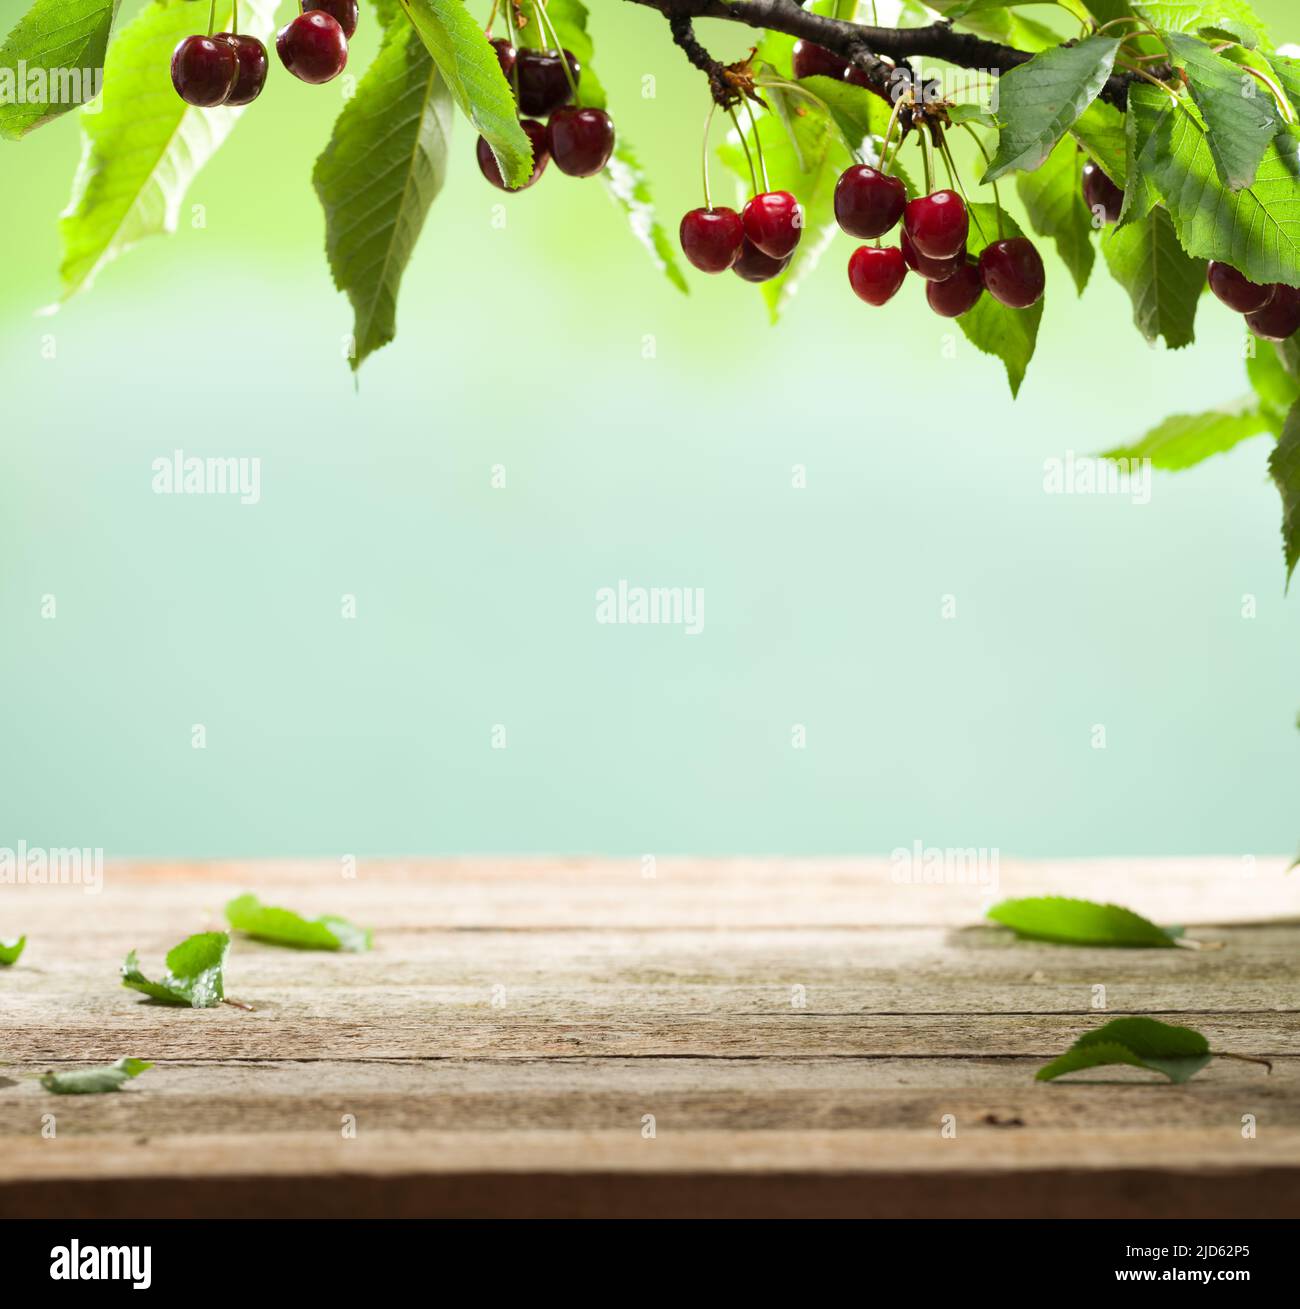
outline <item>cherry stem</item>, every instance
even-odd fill
[[[702,154],[702,168],[705,208],[711,211],[712,208],[709,178],[708,149],[709,134],[713,116],[717,106],[715,101],[711,101],[704,127]]]
[[[749,148],[744,133],[741,128],[734,107],[728,107],[727,111],[731,118],[743,149],[750,174],[753,193],[757,194],[759,189],[758,182]]]
[[[926,139],[924,126],[918,130],[918,139],[921,150],[923,162],[924,180],[927,195],[933,194],[933,168],[928,143]]]
[[[853,161],[859,164],[863,162],[861,156],[825,101],[806,88],[797,83],[776,79],[770,79],[754,83],[764,88],[782,89],[799,93],[820,107],[835,125],[837,131]]]
[[[758,123],[750,102],[747,97],[744,102],[755,139],[755,147],[759,162],[759,166],[762,177],[764,193],[770,190],[770,183],[764,155]]]
[[[900,95],[895,103],[882,144],[881,157],[881,173],[889,174],[889,166],[892,162],[889,150],[889,144],[892,138],[894,129],[899,120],[902,108],[907,98],[905,95]],[[900,132],[899,141],[893,152],[895,157],[902,144],[903,137]]]
[[[491,37],[493,28],[498,12],[500,0],[493,0],[490,12],[487,19],[485,30],[485,36]]]
[[[977,214],[965,190],[958,171],[945,135],[941,140],[940,148],[950,180],[962,196],[980,234],[981,240],[988,244],[987,237]]]
[[[232,35],[238,35],[238,0],[232,0],[232,22],[231,31]]]
[[[209,25],[207,34],[210,39],[212,37],[215,29],[215,22],[216,0],[211,0],[210,9]]]
[[[1247,1056],[1230,1052],[1213,1052],[1214,1057],[1230,1059],[1263,1065],[1271,1074],[1273,1065],[1271,1061],[1262,1057]]]
[[[994,196],[998,222],[998,235],[1000,241],[1004,237],[1003,210],[996,180],[990,182]],[[991,158],[984,144],[971,124],[963,123],[962,125],[971,136],[979,150],[987,165],[991,165]]]
[[[233,999],[223,998],[222,1003],[241,1010],[249,1012],[253,1012],[254,1008],[251,1004],[247,1004]]]
[[[540,26],[545,28],[544,40],[551,42],[558,55],[574,103],[578,104],[578,93],[577,84],[558,36],[546,10],[544,0],[534,0],[534,9]]]
[[[1243,62],[1241,66],[1259,80],[1272,94],[1285,121],[1293,125],[1296,121],[1296,116],[1281,88],[1261,70]]]

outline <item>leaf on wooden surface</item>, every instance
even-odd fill
[[[330,141],[314,167],[313,183],[325,213],[327,254],[335,285],[347,294],[354,311],[353,347],[350,360],[354,372],[372,352],[395,339],[398,294],[402,278],[431,205],[445,181],[453,103],[433,60],[411,25],[402,20],[387,31],[382,47],[339,116]]]
[[[371,945],[371,932],[340,917],[327,915],[308,920],[292,910],[262,904],[256,895],[249,893],[228,901],[224,910],[232,930],[262,941],[295,948],[356,952],[367,951]]]
[[[1186,1082],[1209,1062],[1211,1054],[1206,1037],[1193,1029],[1169,1025],[1144,1016],[1116,1019],[1079,1038],[1067,1052],[1038,1071],[1035,1080],[1046,1081],[1089,1068],[1111,1065],[1128,1065],[1160,1073],[1176,1084]]]
[[[229,935],[224,932],[208,932],[190,936],[171,950],[166,957],[167,972],[159,982],[150,981],[140,970],[136,951],[131,950],[120,970],[123,986],[139,991],[160,1003],[196,1008],[214,1007],[224,999],[224,969],[230,943]]]
[[[16,963],[23,952],[27,939],[25,935],[13,940],[6,940],[0,939],[0,965],[10,966]]]
[[[16,141],[29,132],[76,107],[92,100],[99,92],[109,37],[121,0],[38,0],[18,22],[0,48],[0,137]]]
[[[41,1077],[40,1083],[46,1090],[56,1094],[79,1095],[121,1091],[126,1082],[136,1077],[154,1065],[150,1062],[124,1056],[111,1065],[86,1070],[62,1072],[49,1071]]]
[[[1016,174],[1017,189],[1035,233],[1053,240],[1060,256],[1073,276],[1079,294],[1083,293],[1093,269],[1095,258],[1093,216],[1083,197],[1081,188],[1083,160],[1073,139],[1067,136],[1061,140],[1043,165],[1036,172]]]
[[[1074,46],[1060,46],[1039,54],[1000,78],[997,114],[1002,124],[997,151],[983,179],[986,184],[1013,170],[1034,170],[1046,160],[1062,136],[1071,129],[1102,89],[1112,72],[1120,41],[1112,37],[1093,36]]]
[[[1002,901],[987,911],[989,918],[1009,928],[1022,938],[1067,945],[1137,948],[1173,948],[1176,944],[1175,935],[1126,908],[1079,899],[1051,896]]]

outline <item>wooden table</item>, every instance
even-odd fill
[[[978,922],[991,894],[974,887],[895,885],[887,860],[363,860],[350,880],[336,863],[110,864],[100,896],[72,887],[0,887],[0,936],[28,933],[27,953],[0,978],[0,1216],[129,1215],[514,1215],[1211,1216],[1300,1215],[1300,923],[1300,880],[1278,860],[1125,860],[1000,866],[1000,895],[1063,893],[1120,901],[1159,921],[1207,925],[1196,934],[1224,942],[1221,951],[1100,951],[1025,944]],[[150,972],[185,934],[221,925],[224,900],[248,889],[306,913],[336,912],[375,928],[375,950],[363,955],[296,952],[237,939],[227,969],[227,992],[254,1010],[157,1008],[117,984],[117,965],[132,946]],[[1132,1070],[1110,1071],[1110,1084],[1035,1084],[1033,1071],[1084,1031],[1122,1013],[1143,1013],[1202,1029],[1216,1048],[1273,1058],[1275,1071],[1219,1059],[1183,1088]],[[73,1098],[46,1094],[32,1076],[49,1067],[87,1066],[127,1054],[157,1062],[122,1093]]]

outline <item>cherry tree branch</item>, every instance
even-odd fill
[[[884,28],[829,18],[802,9],[796,0],[628,0],[655,9],[672,19],[685,20],[704,18],[735,22],[760,30],[770,30],[813,42],[845,57],[865,73],[874,91],[890,99],[891,86],[897,86],[893,68],[885,59],[899,65],[910,57],[937,59],[961,68],[1007,72],[1034,57],[1031,53],[956,30],[946,21],[915,28]],[[1121,109],[1125,107],[1133,75],[1120,72],[1110,77],[1099,97]]]

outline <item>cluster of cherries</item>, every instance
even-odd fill
[[[614,149],[615,133],[611,117],[603,110],[569,104],[578,86],[581,71],[579,63],[569,50],[540,50],[514,47],[507,39],[492,40],[501,69],[514,92],[522,128],[532,145],[534,169],[522,187],[509,188],[487,140],[480,135],[476,149],[477,163],[485,179],[501,190],[522,190],[535,184],[551,159],[561,172],[578,178],[596,175],[605,167]]]
[[[262,42],[253,36],[222,32],[211,36],[196,35],[184,38],[175,48],[170,65],[173,87],[184,101],[198,107],[249,105],[262,92],[268,72],[268,53]],[[358,0],[300,0],[302,12],[278,32],[276,46],[280,59],[288,71],[302,81],[317,85],[331,80],[344,70],[348,56],[348,41],[356,30],[359,17]]]

